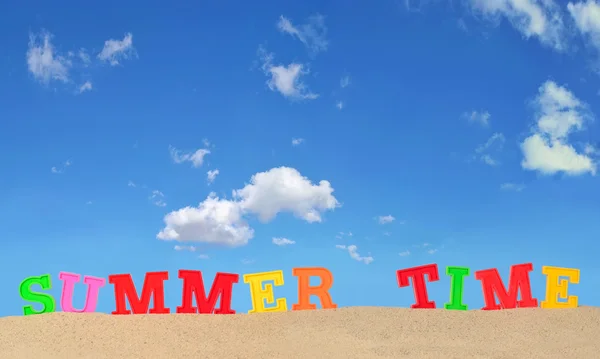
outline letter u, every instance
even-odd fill
[[[75,284],[79,282],[81,276],[77,274],[64,272],[59,272],[59,279],[63,281],[63,287],[61,299],[61,307],[63,312],[74,312],[78,313],[89,312],[94,312],[96,308],[100,288],[105,285],[105,279],[91,276],[84,276],[84,284],[88,284],[88,289],[84,307],[82,310],[75,309],[72,304],[72,300]]]

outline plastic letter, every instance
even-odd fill
[[[39,314],[50,313],[55,311],[55,301],[51,294],[30,291],[33,284],[39,284],[42,290],[50,290],[52,287],[50,274],[44,274],[46,275],[28,277],[21,282],[19,290],[21,298],[26,301],[41,303],[43,307],[42,311],[37,311],[30,305],[23,306],[23,312],[25,316]]]
[[[569,282],[575,284],[579,284],[580,276],[580,269],[555,267],[549,266],[542,266],[542,273],[547,276],[546,295],[545,300],[540,303],[541,308],[555,309],[570,308],[578,308],[578,296],[568,296],[568,288]],[[566,300],[566,302],[559,302],[558,299]],[[569,279],[562,279],[559,277],[565,277]]]
[[[114,315],[141,314],[165,314],[170,313],[170,308],[165,308],[164,299],[164,281],[168,279],[168,271],[161,272],[150,272],[146,273],[141,297],[138,297],[132,278],[130,274],[109,275],[109,283],[114,285],[115,298],[116,304],[116,310],[111,313]],[[150,303],[151,295],[154,300],[154,307],[148,310]],[[131,310],[128,310],[126,306],[126,297],[129,301]]]
[[[219,272],[216,275],[207,298],[201,271],[197,270],[179,270],[178,277],[183,280],[182,306],[177,306],[176,313],[187,313],[216,314],[235,314],[235,310],[231,309],[231,305],[233,284],[238,283],[239,278],[238,274],[223,273]],[[215,309],[216,304],[219,297],[221,298],[220,307]],[[193,307],[193,294],[195,296],[197,307]]]
[[[316,304],[310,304],[310,296],[314,295],[319,297],[322,309],[332,309],[337,308],[337,304],[333,304],[329,290],[332,286],[333,282],[333,277],[331,272],[325,268],[319,267],[310,267],[306,268],[292,268],[292,274],[298,278],[298,303],[292,305],[292,310],[312,310],[316,309]],[[310,277],[314,276],[320,277],[321,282],[318,286],[310,287]]]
[[[72,299],[75,285],[80,279],[80,275],[72,273],[60,272],[59,275],[59,279],[63,281],[63,287],[61,299],[61,307],[63,312],[75,312],[79,313],[88,312],[94,312],[96,308],[100,288],[104,286],[106,282],[104,278],[89,276],[84,276],[84,284],[88,284],[88,289],[84,308],[80,310],[75,309],[72,304]]]
[[[413,287],[416,301],[417,302],[410,307],[416,309],[429,309],[436,308],[436,304],[435,301],[429,301],[427,291],[425,280],[425,275],[428,275],[429,281],[432,282],[439,280],[439,274],[437,264],[430,264],[421,266],[409,268],[397,271],[398,284],[400,288],[409,286],[409,278],[412,278]]]
[[[275,301],[273,289],[273,285],[278,286],[284,286],[283,270],[276,270],[278,271],[262,272],[247,274],[243,276],[244,283],[249,284],[252,304],[252,309],[247,312],[250,313],[275,312],[283,312],[287,311],[287,302],[285,298],[279,298]],[[277,305],[267,308],[265,304],[272,304],[274,303]],[[265,283],[263,288],[263,282],[272,281],[275,283]]]
[[[533,298],[530,285],[529,274],[533,269],[532,263],[525,263],[511,266],[510,270],[509,289],[507,292],[497,269],[494,268],[475,272],[475,279],[481,280],[485,304],[484,310],[515,309],[513,308],[537,307],[537,299]],[[521,299],[517,301],[519,289],[521,293]],[[496,303],[494,293],[498,298],[499,304]]]
[[[469,267],[458,267],[448,266],[446,269],[446,274],[451,276],[450,301],[444,305],[445,309],[450,310],[467,310],[468,306],[462,303],[463,292],[464,284],[464,277],[469,275],[470,271]]]

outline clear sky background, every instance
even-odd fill
[[[182,301],[177,269],[200,269],[209,286],[217,270],[239,274],[283,269],[286,285],[275,288],[276,297],[287,297],[289,308],[297,297],[293,267],[325,266],[334,274],[333,300],[340,306],[408,306],[414,302],[412,288],[398,288],[395,270],[437,262],[442,280],[429,284],[430,297],[441,307],[449,298],[449,279],[443,274],[447,265],[469,266],[472,271],[496,267],[506,281],[510,264],[534,263],[531,279],[534,295],[543,300],[545,288],[541,265],[581,268],[581,284],[569,287],[584,305],[600,305],[600,184],[596,175],[600,141],[599,102],[600,3],[593,1],[571,3],[535,0],[394,1],[210,2],[126,2],[110,0],[95,4],[69,0],[61,3],[4,1],[0,5],[0,147],[3,162],[0,183],[2,295],[0,299],[0,316],[23,314],[18,289],[23,278],[50,273],[58,305],[61,287],[59,271],[106,277],[110,274],[131,273],[139,289],[146,271],[170,271],[165,300],[172,309]],[[471,274],[465,285],[465,301],[472,310],[483,307],[481,287]],[[233,292],[233,308],[242,313],[250,309],[249,287],[240,280]],[[115,306],[112,284],[100,291],[98,311],[111,312]],[[77,285],[74,306],[82,307],[86,288]]]

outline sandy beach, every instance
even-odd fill
[[[412,310],[404,308],[354,307],[334,310],[259,314],[213,315],[199,315],[187,314],[115,316],[104,314],[56,313],[23,317],[0,317],[0,358],[8,358],[265,358],[496,358],[598,358],[600,351],[600,308],[588,307],[561,310],[523,309],[487,312],[483,311]]]

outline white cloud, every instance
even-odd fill
[[[303,143],[304,143],[305,140],[302,138],[293,138],[292,140],[292,144],[293,146],[297,146]]]
[[[28,69],[35,79],[46,85],[53,80],[65,83],[69,82],[69,70],[71,66],[71,62],[65,57],[58,54],[55,49],[51,41],[53,36],[48,32],[42,31],[39,35],[30,34],[27,54],[26,54]]]
[[[410,251],[406,250],[406,251],[401,252],[400,251],[399,256],[407,256],[411,254]]]
[[[254,264],[256,261],[254,259],[244,258],[246,259],[242,259],[241,262],[242,264],[247,265]]]
[[[336,107],[340,110],[342,110],[343,109],[345,105],[344,106],[344,102],[340,101],[336,102]]]
[[[441,249],[445,247],[443,245],[438,247],[439,248],[433,248],[431,244],[426,242],[424,242],[426,243],[413,245],[413,248],[416,248],[425,250],[425,252],[429,254],[434,254],[436,253]]]
[[[475,151],[477,153],[482,153],[497,146],[497,149],[501,149],[503,146],[505,142],[505,138],[503,134],[501,133],[494,133],[485,143],[477,147]]]
[[[191,162],[193,167],[197,168],[202,166],[204,161],[205,156],[211,153],[208,149],[199,149],[193,152],[187,152],[183,153],[183,152],[169,145],[169,149],[172,160],[176,163],[179,164],[186,162]]]
[[[67,51],[61,54],[53,44],[53,35],[43,29],[39,34],[30,33],[28,48],[26,55],[28,69],[35,79],[45,85],[55,81],[64,83],[73,88],[73,94],[79,94],[93,90],[92,80],[85,81],[90,76],[92,60],[87,50],[83,48],[73,51]],[[98,61],[106,61],[115,66],[122,60],[136,54],[132,44],[131,34],[127,34],[123,40],[110,40],[106,41],[103,49],[97,56]]]
[[[385,224],[390,223],[394,221],[395,221],[395,217],[394,217],[391,215],[388,215],[384,216],[379,216],[378,219],[377,217],[379,224]]]
[[[365,256],[367,257],[361,256],[358,252],[358,247],[355,245],[347,245],[349,246],[341,245],[336,245],[336,248],[341,249],[348,251],[349,254],[352,259],[368,264],[372,263],[375,259],[371,256]]]
[[[296,242],[292,240],[285,238],[272,238],[272,243],[278,246],[283,246],[295,244]]]
[[[317,14],[308,18],[308,23],[298,26],[294,26],[288,18],[281,16],[277,24],[279,31],[286,33],[300,40],[311,52],[315,54],[319,52],[327,50],[328,44],[326,37],[327,29],[324,23],[324,16]]]
[[[584,148],[584,152],[585,154],[590,155],[597,154],[599,150],[590,144],[586,144]]]
[[[216,170],[209,170],[207,173],[207,180],[209,184],[214,182],[218,174],[220,173],[218,169],[214,169]]]
[[[340,86],[341,88],[345,88],[349,86],[351,82],[350,77],[351,76],[345,75],[347,76],[343,76],[340,80]]]
[[[491,166],[495,166],[499,164],[497,160],[492,157],[492,153],[496,153],[502,150],[505,142],[505,136],[501,133],[494,133],[485,143],[479,146],[475,150],[476,156],[483,162]]]
[[[111,66],[115,66],[119,64],[119,61],[127,59],[136,53],[133,47],[132,33],[126,33],[123,39],[121,40],[110,39],[105,41],[104,46],[102,50],[97,57],[102,61],[110,63]]]
[[[270,90],[279,92],[285,97],[294,100],[312,100],[318,98],[319,95],[309,91],[305,84],[301,81],[301,77],[309,73],[309,70],[304,67],[304,65],[297,63],[292,63],[288,65],[272,65],[273,54],[269,54],[261,47],[258,54],[263,62],[262,69],[269,78],[267,84]]]
[[[486,164],[491,166],[495,166],[499,164],[499,162],[491,157],[489,154],[485,154],[481,156],[481,160]]]
[[[525,185],[524,184],[512,183],[504,183],[500,185],[501,190],[510,191],[512,191],[519,192],[525,189]]]
[[[458,19],[456,23],[458,28],[464,32],[467,33],[469,32],[468,28],[464,19],[460,18],[461,19]]]
[[[278,167],[265,172],[256,173],[245,187],[233,192],[234,197],[239,200],[242,207],[245,211],[256,214],[261,221],[266,222],[272,220],[279,212],[291,212],[297,217],[310,222],[321,222],[321,212],[339,207],[339,202],[332,194],[334,190],[328,181],[322,179],[318,185],[313,184],[309,179],[301,175],[296,169],[288,167]]]
[[[593,121],[593,116],[589,112],[586,105],[578,99],[566,88],[558,85],[552,81],[546,81],[539,89],[539,94],[533,103],[537,106],[536,121],[533,133],[522,142],[521,147],[524,157],[521,163],[522,168],[539,172],[543,174],[552,174],[563,172],[568,175],[579,175],[587,173],[595,174],[597,165],[587,153],[579,153],[568,141],[568,137],[572,132],[581,131],[586,121]]]
[[[334,237],[337,239],[341,239],[345,236],[348,237],[352,237],[353,235],[353,233],[349,231],[350,232],[344,233],[346,232],[340,232]]]
[[[86,82],[82,84],[79,88],[79,93],[82,93],[87,91],[91,91],[92,89],[92,83],[90,81],[86,81]]]
[[[151,202],[155,205],[159,207],[165,207],[166,205],[166,203],[164,201],[164,195],[161,191],[155,190],[153,190],[149,198]]]
[[[463,113],[462,117],[468,120],[469,122],[478,124],[485,127],[489,126],[491,115],[489,112],[485,111],[478,111],[472,110],[474,111]]]
[[[63,165],[59,167],[54,167],[56,166],[51,167],[51,172],[55,174],[59,174],[64,173],[65,169],[71,166],[72,162],[70,160],[66,160]]]
[[[560,7],[552,0],[468,0],[468,2],[475,13],[487,18],[497,21],[504,17],[527,39],[533,37],[538,39],[543,45],[548,46],[558,51],[566,51],[565,30]]]
[[[304,99],[315,99],[319,96],[305,90],[305,85],[299,80],[300,76],[309,73],[303,70],[303,65],[301,64],[292,63],[287,66],[281,66],[283,65],[269,67],[269,71],[272,77],[268,82],[268,86],[272,91],[277,90],[286,97]]]
[[[593,0],[589,0],[584,2],[573,3],[569,2],[567,8],[578,30],[583,36],[587,37],[595,48],[600,51],[600,3]]]
[[[93,202],[92,201],[88,201],[87,200],[86,205],[91,205]]]
[[[199,259],[206,260],[210,258],[207,254],[199,254],[198,257]]]
[[[134,182],[130,180],[127,185],[128,187],[132,187],[134,188],[138,186],[134,183]]]
[[[175,240],[181,242],[202,242],[218,244],[234,247],[245,245],[254,235],[254,230],[244,221],[244,216],[256,215],[263,222],[269,222],[280,212],[289,212],[308,222],[320,222],[322,212],[339,206],[337,199],[332,195],[333,189],[328,181],[320,181],[318,185],[312,184],[310,180],[300,174],[296,169],[285,167],[280,167],[253,175],[249,184],[238,190],[232,191],[234,200],[219,199],[213,192],[196,207],[187,207],[171,212],[164,217],[165,227],[158,233],[157,238],[163,240]]]
[[[415,248],[427,248],[431,247],[431,244],[426,242],[422,244],[416,244],[412,246]]]
[[[82,48],[82,49],[79,50],[78,55],[79,58],[84,66],[88,66],[91,62],[91,59],[86,50]]]
[[[224,199],[219,199],[213,192],[197,207],[186,207],[169,213],[164,217],[165,227],[158,233],[157,238],[163,240],[175,240],[181,242],[200,242],[225,245],[231,247],[236,247],[244,245],[254,236],[254,230],[242,219],[242,210],[238,203]]]
[[[539,134],[534,134],[526,139],[522,144],[522,149],[524,158],[521,164],[524,169],[538,171],[543,174],[554,174],[558,172],[563,172],[569,175],[579,175],[587,173],[595,174],[597,164],[587,155],[578,153],[574,147],[557,140],[546,140]]]
[[[177,251],[188,251],[195,252],[197,249],[198,248],[194,246],[176,245],[175,244],[174,249]]]

